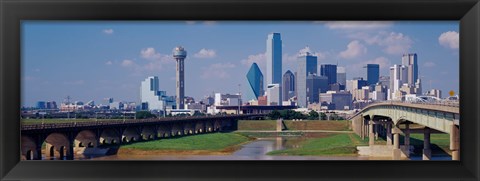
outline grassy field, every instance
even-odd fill
[[[266,154],[271,155],[295,155],[299,156],[310,155],[324,155],[347,156],[352,156],[356,155],[356,146],[362,145],[366,145],[369,143],[364,140],[360,140],[362,139],[356,135],[352,133],[350,134],[333,134],[330,136],[323,138],[316,138],[307,140],[301,143],[300,147],[291,149],[273,151]]]
[[[295,121],[288,120],[284,121],[284,123],[288,131],[289,130],[321,130],[342,131],[346,131],[350,130],[350,121],[345,120],[337,121],[324,120],[306,121]]]
[[[276,128],[276,120],[239,120],[238,123],[238,130],[275,130]]]
[[[286,126],[286,130],[321,130],[342,131],[346,131],[350,130],[350,121],[345,120],[339,121],[315,120],[307,120],[299,121],[285,120],[284,125]],[[239,120],[238,123],[238,130],[276,130],[276,120]]]
[[[30,124],[41,124],[42,122],[46,124],[53,123],[65,123],[82,122],[89,122],[96,121],[96,119],[22,119],[21,122],[21,124],[29,125]],[[98,121],[110,121],[115,120],[113,119],[98,119]],[[121,119],[115,119],[117,120],[123,120]]]
[[[250,138],[238,134],[232,133],[213,133],[209,134],[204,134],[174,138],[162,139],[153,141],[134,143],[126,145],[122,145],[121,148],[145,150],[208,150],[217,151],[226,149],[229,147],[241,144],[246,142],[250,140]]]

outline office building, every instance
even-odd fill
[[[214,105],[215,100],[214,97],[213,97],[209,95],[210,96],[205,96],[204,99],[202,99],[203,104],[208,105],[206,106]]]
[[[350,110],[353,108],[352,105],[353,100],[352,98],[352,94],[346,91],[339,91],[341,92],[333,91],[328,91],[325,93],[321,93],[320,96],[320,101],[322,105],[326,105],[327,106],[329,110]]]
[[[283,75],[283,86],[282,84],[283,90],[283,101],[288,101],[290,98],[295,96],[295,77],[293,73],[289,70]]]
[[[354,90],[360,89],[368,84],[366,80],[362,80],[364,79],[361,77],[354,77],[353,80],[347,80],[346,86],[346,90],[351,92],[352,94]]]
[[[414,86],[414,91],[417,96],[420,96],[422,93],[422,88],[421,79],[417,79]]]
[[[46,102],[44,101],[37,101],[36,104],[36,108],[39,109],[46,109]]]
[[[306,90],[307,105],[310,104],[315,103],[319,103],[319,95],[320,93],[324,93],[328,91],[329,86],[328,82],[328,78],[325,76],[318,76],[314,74],[307,75]]]
[[[56,102],[54,101],[49,101],[47,102],[46,103],[46,109],[57,109],[58,108]]]
[[[385,86],[387,90],[391,87],[389,87],[390,85],[390,76],[380,76],[379,79],[379,83],[384,86]]]
[[[296,79],[295,84],[296,82],[296,89],[295,89],[297,96],[297,105],[302,108],[306,108],[308,106],[307,101],[307,97],[306,93],[307,89],[306,84],[307,80],[307,76],[310,74],[318,75],[317,72],[317,57],[312,55],[308,52],[304,54],[299,56],[298,58],[297,65],[298,65],[296,75]]]
[[[357,89],[352,92],[352,96],[354,100],[359,101],[365,101],[369,100],[369,98],[370,86],[365,86],[360,89]]]
[[[267,75],[267,82],[266,80],[267,85],[270,84],[280,84],[282,83],[281,78],[282,80],[282,42],[281,38],[280,33],[270,33],[267,38],[266,43],[267,44],[266,49]]]
[[[408,83],[410,85],[414,85],[416,82],[418,78],[418,71],[417,54],[413,53],[409,54],[404,54],[402,57],[402,65],[406,67],[407,71],[407,78],[404,83]]]
[[[390,85],[389,87],[390,91],[389,91],[391,95],[390,98],[395,100],[398,98],[393,95],[399,96],[397,95],[402,95],[396,92],[400,90],[401,86],[405,83],[408,83],[407,78],[408,80],[408,71],[407,67],[403,65],[398,65],[396,64],[392,66],[394,67],[390,67]]]
[[[346,72],[345,67],[339,67],[341,66],[337,67],[337,83],[339,83],[341,85],[345,86],[346,84]]]
[[[427,97],[428,96],[432,96],[440,99],[442,98],[442,94],[441,90],[435,89],[431,89],[431,90],[426,92]]]
[[[268,85],[267,86],[267,99],[268,105],[282,105],[281,96],[282,95],[281,88],[280,84],[270,84]]]
[[[166,91],[161,91],[159,88],[159,80],[157,76],[150,76],[143,81],[141,82],[140,91],[140,95],[141,103],[148,103],[148,106],[143,106],[143,104],[142,105],[143,108],[148,107],[149,110],[157,110],[164,111],[166,106],[166,103],[163,97],[166,96]],[[120,107],[118,106],[117,106],[116,102],[112,102],[109,106]]]
[[[250,68],[246,76],[250,88],[251,88],[249,92],[250,94],[253,93],[253,97],[256,101],[258,98],[258,97],[263,95],[264,94],[263,83],[263,75],[260,69],[256,63],[253,63]],[[247,100],[252,98],[247,97]]]
[[[333,84],[337,82],[337,67],[336,65],[328,64],[323,64],[322,63],[320,71],[321,69],[320,75],[322,76],[326,76],[328,79],[328,84]]]
[[[187,55],[187,53],[183,47],[179,46],[174,49],[173,54],[173,58],[175,59],[176,63],[176,108],[179,109],[184,109],[184,89],[185,91],[184,85],[185,87],[184,78],[184,61]]]
[[[215,93],[215,98],[214,105],[217,106],[236,106],[241,105],[241,98],[239,94],[227,94]]]
[[[375,85],[378,81],[379,83],[379,64],[367,64],[367,65],[363,67],[367,69],[367,81],[368,85]]]
[[[280,33],[270,33],[267,38],[266,43],[266,48],[267,78],[267,82],[266,80],[267,85],[274,84],[278,84],[278,88],[280,92],[278,98],[278,100],[275,99],[278,97],[271,98],[271,96],[268,96],[269,103],[270,105],[270,101],[275,102],[279,105],[282,101],[282,92],[281,88],[282,80],[282,42],[281,38]]]

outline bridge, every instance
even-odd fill
[[[453,160],[459,160],[459,139],[460,141],[459,124],[460,116],[458,103],[431,103],[419,102],[415,103],[397,102],[383,102],[369,105],[349,118],[352,122],[353,131],[363,139],[369,137],[369,152],[372,154],[383,152],[378,150],[391,149],[391,156],[395,160],[410,156],[410,133],[424,133],[424,143],[422,156],[423,160],[431,160],[430,134],[437,133],[450,134],[450,148]],[[375,141],[379,136],[385,138],[387,142],[386,145],[375,145]],[[404,144],[400,146],[400,135],[404,135]]]
[[[91,121],[85,122],[59,123],[24,125],[21,126],[21,154],[23,160],[42,160],[42,146],[45,142],[45,158],[52,158],[72,160],[76,152],[84,152],[88,150],[93,150],[102,145],[118,145],[133,142],[155,140],[162,138],[216,132],[226,130],[232,130],[236,129],[236,121],[240,119],[253,119],[257,117],[265,116],[265,114],[245,114],[241,115],[226,115],[204,116],[172,117],[149,119],[106,120]]]

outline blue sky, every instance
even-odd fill
[[[22,29],[22,105],[33,106],[38,100],[62,102],[66,96],[71,96],[73,100],[86,101],[93,100],[100,104],[104,98],[112,97],[117,101],[139,101],[139,92],[140,82],[149,76],[158,76],[160,80],[160,89],[166,90],[168,95],[174,95],[175,77],[175,63],[171,56],[173,48],[178,45],[184,46],[188,53],[185,65],[185,94],[198,99],[213,92],[238,93],[240,83],[242,92],[250,91],[245,76],[252,62],[257,62],[265,77],[265,55],[267,33],[280,32],[283,44],[283,72],[296,69],[296,54],[307,50],[318,55],[319,64],[336,63],[346,67],[347,79],[360,76],[366,77],[366,70],[360,67],[368,63],[380,63],[380,75],[389,75],[388,68],[395,64],[401,64],[401,54],[406,53],[418,53],[419,76],[422,80],[424,91],[431,88],[441,89],[444,97],[450,90],[459,91],[459,26],[458,21],[396,21],[370,22],[298,21],[294,22],[276,21],[145,21],[139,22],[129,21],[23,21]]]

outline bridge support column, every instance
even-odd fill
[[[377,124],[374,124],[374,128],[375,140],[378,140],[379,134],[379,126],[381,125]]]
[[[459,127],[453,124],[451,125],[450,140],[450,149],[452,153],[452,160],[459,160],[460,158],[460,148],[459,143],[460,145],[460,140]]]
[[[367,122],[369,123],[369,143],[370,147],[372,144],[373,146],[375,141],[374,126],[374,122],[372,121]]]
[[[36,145],[36,150],[35,150],[36,152],[35,157],[32,159],[37,160],[42,160],[42,143]]]
[[[69,142],[66,152],[66,159],[69,160],[73,160],[74,158],[74,149],[75,141],[74,134],[70,134],[72,135],[69,135]]]
[[[392,134],[391,129],[392,131],[391,124],[386,124],[386,139],[387,145],[392,145]]]
[[[410,134],[409,123],[406,123],[405,127],[404,138],[404,143],[406,150],[407,148],[407,152],[406,155],[408,159],[410,156]]]
[[[394,138],[393,142],[392,159],[395,160],[399,160],[401,158],[400,141],[400,134],[401,132],[399,128],[395,126],[395,127],[391,129],[391,131],[393,134],[393,138]]]
[[[424,145],[422,157],[423,160],[429,160],[431,159],[431,155],[430,140],[430,128],[426,127],[424,129]]]

